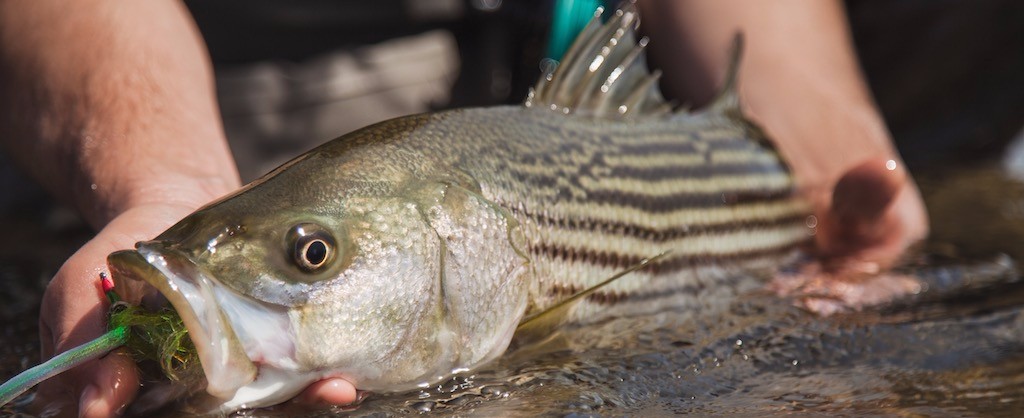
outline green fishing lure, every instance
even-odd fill
[[[166,308],[153,312],[122,302],[113,291],[113,282],[104,274],[100,274],[101,285],[111,303],[108,325],[109,331],[98,338],[62,353],[43,363],[21,373],[0,386],[0,405],[5,405],[41,382],[77,366],[102,357],[117,348],[126,347],[137,362],[153,361],[157,363],[168,378],[175,381],[190,381],[203,377],[196,350],[180,317],[173,309]]]

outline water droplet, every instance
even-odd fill
[[[818,221],[815,215],[811,215],[806,218],[805,223],[808,228],[816,228]]]
[[[559,62],[553,59],[549,58],[543,58],[539,64],[541,73],[547,75],[551,75],[555,70],[559,64]]]
[[[481,389],[481,394],[489,396],[495,396],[504,397],[508,395],[508,388],[503,385],[493,385],[489,386],[486,386]]]
[[[473,7],[478,10],[488,12],[492,12],[498,10],[501,6],[503,2],[502,0],[473,0],[472,3]]]
[[[436,403],[432,401],[425,401],[421,402],[417,402],[411,405],[411,408],[416,411],[423,413],[430,412],[435,408]]]

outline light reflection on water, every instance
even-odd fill
[[[911,300],[862,312],[821,319],[769,294],[755,293],[739,298],[726,312],[673,326],[638,332],[651,319],[622,319],[599,326],[568,331],[561,339],[542,348],[508,354],[486,369],[455,378],[429,390],[389,395],[371,395],[358,408],[309,409],[292,405],[243,413],[254,416],[386,416],[418,413],[433,416],[652,416],[680,414],[740,416],[809,415],[875,416],[1013,416],[1024,407],[1024,289],[1012,260],[1024,258],[1024,218],[1013,208],[1024,207],[1024,187],[985,167],[932,176],[918,174],[933,219],[933,237],[907,269],[929,282],[929,290]],[[3,331],[10,341],[0,351],[0,363],[5,377],[36,361],[35,307],[9,305],[2,309]],[[42,266],[59,265],[60,260],[46,263],[0,254],[0,280],[13,284],[0,293],[0,300],[38,299],[41,289],[39,278],[50,274]],[[78,244],[65,239],[60,245],[70,251]]]

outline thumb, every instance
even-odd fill
[[[917,192],[901,162],[896,160],[879,158],[865,161],[847,171],[836,184],[832,193],[831,203],[820,216],[819,227],[816,237],[816,249],[821,257],[827,259],[852,259],[874,262],[886,267],[896,260],[906,247],[923,236],[927,228],[924,224],[925,217]]]

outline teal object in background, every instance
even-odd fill
[[[556,61],[560,60],[576,36],[587,24],[592,18],[596,9],[604,4],[601,0],[555,0],[551,29],[548,41],[546,57]]]

